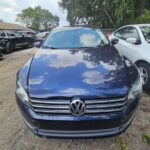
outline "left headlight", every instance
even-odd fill
[[[140,95],[142,91],[143,81],[140,74],[139,74],[138,78],[132,86],[128,95],[128,99],[130,100],[134,100],[138,95],[139,97],[139,93]]]
[[[21,101],[25,102],[29,102],[28,96],[26,91],[25,90],[22,86],[20,82],[18,81],[17,80],[17,85],[16,94]]]

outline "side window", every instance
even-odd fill
[[[0,32],[0,36],[1,38],[5,37],[5,33],[4,32]]]
[[[15,35],[15,34],[10,32],[10,34],[8,31],[7,36],[10,37],[14,37]]]
[[[114,35],[119,38],[123,40],[126,40],[128,38],[137,38],[135,39],[140,40],[140,38],[137,30],[135,29],[137,28],[131,27],[127,27],[123,28],[117,31]]]
[[[128,27],[128,31],[127,38],[135,38],[136,40],[140,40],[140,38],[137,30],[135,29],[137,28],[132,27]]]
[[[114,35],[118,38],[123,39],[121,40],[126,40],[126,39],[128,32],[128,27],[126,27],[121,29],[117,31],[116,31]]]

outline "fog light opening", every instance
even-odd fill
[[[121,120],[122,123],[126,122],[128,120],[128,116],[123,116]]]
[[[38,121],[34,120],[32,120],[31,123],[34,129],[36,129],[40,128],[40,123]]]

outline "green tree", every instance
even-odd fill
[[[147,10],[145,9],[144,13],[137,19],[138,23],[150,23],[150,10]]]
[[[32,8],[30,7],[26,9],[22,10],[22,12],[18,14],[17,13],[17,17],[16,21],[21,23],[28,27],[31,27],[38,30],[41,29],[49,30],[59,25],[59,17],[52,14],[52,13],[45,9],[43,9],[39,6],[38,6],[34,8]]]
[[[59,4],[59,5],[62,9],[66,9],[68,12],[67,19],[70,23],[71,25],[80,24],[87,24],[93,26],[91,25],[100,26],[102,27],[105,26],[106,22],[108,22],[112,25],[109,25],[115,27],[115,24],[113,20],[111,12],[113,10],[109,8],[113,7],[110,4],[109,6],[110,2],[109,0],[61,0],[61,1]]]
[[[137,18],[144,13],[144,9],[150,10],[150,0],[61,0],[59,3],[60,8],[64,9],[62,10],[67,10],[67,19],[70,23],[72,25],[82,24],[94,26],[98,26],[102,28],[114,28],[127,24],[135,23],[137,22]]]
[[[134,6],[133,0],[116,0],[115,3],[115,12],[116,24],[120,26],[121,26],[129,22],[129,23],[133,22],[134,18],[135,11]]]

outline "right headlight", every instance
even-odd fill
[[[28,96],[27,93],[19,81],[17,81],[17,87],[16,94],[21,101],[25,102],[29,102]]]
[[[128,96],[129,101],[130,100],[134,100],[138,95],[139,97],[139,93],[140,95],[142,91],[143,81],[141,75],[139,74],[138,78],[134,83],[130,89]]]

